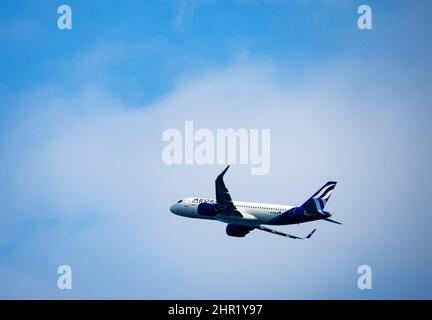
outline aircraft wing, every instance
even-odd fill
[[[223,172],[219,174],[215,182],[216,196],[216,207],[220,214],[227,216],[237,216],[241,217],[241,214],[235,206],[229,193],[228,189],[227,189],[223,180],[223,177],[227,170],[228,170],[229,166],[227,166]]]
[[[268,232],[275,234],[293,239],[302,239],[300,240],[308,239],[311,237],[316,230],[317,229],[315,229],[305,237],[299,237],[292,235],[284,233],[268,228],[261,226],[257,226],[256,229]]]

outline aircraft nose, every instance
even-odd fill
[[[172,213],[176,214],[176,204],[172,204],[174,205],[171,205],[170,210]]]

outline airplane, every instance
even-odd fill
[[[333,181],[328,182],[300,206],[293,206],[237,201],[233,201],[228,190],[225,185],[223,178],[230,166],[228,165],[218,176],[215,182],[216,192],[216,199],[193,197],[182,199],[170,207],[170,211],[175,214],[180,216],[192,218],[215,220],[227,223],[226,231],[227,235],[234,237],[244,237],[253,230],[259,230],[293,239],[300,239],[302,240],[311,238],[316,229],[311,232],[305,237],[300,237],[274,230],[263,226],[264,225],[287,225],[298,224],[318,220],[323,220],[338,224],[343,224],[334,220],[330,219],[331,214],[323,210],[332,193],[337,183]]]

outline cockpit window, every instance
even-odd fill
[[[180,200],[176,203],[181,203],[183,201],[181,200]]]

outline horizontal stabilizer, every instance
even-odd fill
[[[323,220],[337,224],[341,225],[343,224],[339,222],[329,218],[324,218]]]

